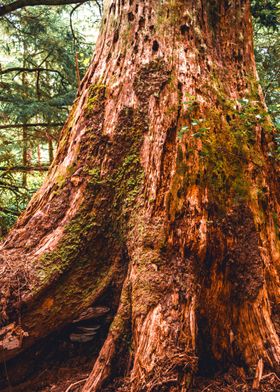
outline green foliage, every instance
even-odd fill
[[[187,126],[183,126],[179,132],[178,135],[178,139],[181,140],[182,140],[182,139],[184,135],[185,134],[189,131],[189,127]]]
[[[1,18],[0,34],[0,124],[10,127],[0,129],[0,166],[8,169],[0,172],[0,237],[5,233],[25,206],[34,192],[41,184],[45,176],[45,172],[22,172],[9,169],[20,166],[36,166],[48,165],[52,160],[62,125],[65,121],[76,94],[77,84],[77,77],[76,56],[78,60],[80,78],[84,74],[89,64],[92,53],[95,36],[92,35],[96,31],[92,26],[99,20],[98,11],[95,6],[83,5],[72,16],[72,27],[69,22],[69,16],[73,6],[54,7],[30,7]],[[23,125],[36,123],[45,125],[32,127]],[[12,128],[13,123],[18,127]]]
[[[279,91],[280,77],[279,67],[280,63],[280,51],[279,16],[280,9],[278,0],[252,0],[252,10],[254,26],[255,56],[259,76],[268,109],[271,116],[277,129],[277,133],[275,140],[277,144],[278,154],[280,154],[280,89]]]
[[[279,1],[277,0],[251,0],[251,6],[252,14],[254,18],[256,23],[265,27],[268,28],[275,30],[279,29]]]

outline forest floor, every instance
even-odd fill
[[[37,352],[33,348],[30,353],[34,358],[33,367],[29,376],[26,381],[16,386],[13,385],[13,372],[8,369],[5,376],[9,378],[9,387],[4,389],[0,389],[0,392],[80,392],[86,379],[89,374],[104,339],[102,335],[97,335],[93,342],[82,344],[70,342],[68,334],[55,337],[46,343],[44,347],[40,347],[40,352],[36,358]],[[196,377],[189,392],[249,392],[253,391],[252,387],[253,377],[246,377],[244,371],[239,368],[232,368],[225,374],[216,374],[213,378],[200,377]],[[264,392],[275,392],[280,391],[280,380],[275,373],[267,373],[263,377],[257,391]],[[116,380],[114,385],[109,388],[104,388],[102,392],[130,392],[121,379],[121,381]],[[24,367],[24,361],[18,363],[18,367]]]
[[[68,357],[67,361],[61,359],[57,359],[51,362],[38,374],[27,381],[17,386],[11,386],[2,391],[9,392],[81,392],[84,383],[92,368],[94,359],[87,356],[72,355],[72,359]],[[202,377],[197,377],[194,382],[190,392],[249,392],[253,391],[252,386],[252,378],[242,378],[232,369],[229,373],[223,374],[217,376],[213,379]],[[257,391],[264,392],[275,392],[280,391],[280,381],[276,374],[272,373],[264,376]],[[104,392],[128,392],[129,390],[120,382],[116,381],[115,385],[109,388],[104,389]]]
[[[79,344],[71,343],[67,337],[62,337],[48,343],[48,347],[40,348],[40,352],[37,359],[32,364],[33,369],[24,382],[18,385],[14,385],[13,371],[8,368],[5,379],[9,378],[9,387],[0,390],[2,392],[74,392],[79,391],[83,383],[81,382],[75,387],[68,389],[70,385],[79,381],[86,379],[90,372],[99,350],[99,342],[93,342],[96,344]],[[17,369],[24,365],[24,359],[19,359]],[[33,349],[30,355],[36,356],[36,352]]]

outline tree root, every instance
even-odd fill
[[[123,287],[119,307],[115,316],[108,335],[104,344],[94,365],[93,369],[82,390],[84,392],[95,392],[100,391],[102,387],[111,375],[111,369],[113,365],[113,361],[117,354],[119,354],[118,348],[121,349],[123,344],[123,339],[127,331],[129,322],[131,318],[131,310],[130,291],[128,278],[126,278]]]

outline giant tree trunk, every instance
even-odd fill
[[[279,293],[279,237],[277,231],[279,204],[272,129],[257,81],[253,52],[249,0],[219,1],[108,0],[94,59],[80,87],[80,93],[62,133],[58,151],[45,182],[2,246],[1,313],[2,324],[10,326],[0,331],[5,358],[11,358],[51,331],[60,328],[102,297],[115,281],[116,315],[84,391],[97,391],[116,372],[115,365],[119,357],[127,358],[127,367],[117,374],[126,373],[131,391],[186,391],[199,362],[205,367],[209,362],[225,367],[231,364],[253,367],[261,360],[274,370],[279,365],[280,349],[277,333],[277,297]]]

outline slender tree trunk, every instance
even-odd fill
[[[53,143],[52,138],[51,140],[51,136],[49,137],[48,138],[48,148],[49,160],[49,164],[51,164],[54,158]],[[49,135],[50,130],[48,129],[47,133],[48,132]]]
[[[257,81],[253,52],[249,0],[173,1],[124,1],[110,0],[105,3],[105,13],[94,59],[80,87],[80,93],[62,133],[57,153],[46,180],[4,243],[2,249],[2,322],[6,329],[1,342],[6,358],[12,357],[35,341],[74,319],[82,311],[102,297],[115,282],[114,320],[83,392],[98,391],[114,375],[127,372],[128,388],[132,391],[186,391],[199,364],[206,367],[211,363],[224,368],[233,364],[254,367],[262,360],[266,367],[278,369],[280,356],[277,302],[279,298],[279,237],[277,232],[279,212],[279,194],[272,128]],[[121,372],[116,364],[120,357],[128,359]]]
[[[38,144],[37,149],[37,165],[40,166],[41,166],[42,159],[41,154],[41,148],[40,144]]]
[[[25,127],[26,120],[23,121],[22,136],[22,162],[23,166],[28,166],[29,162],[28,149],[28,131],[26,125]],[[27,92],[27,76],[25,72],[23,72],[22,75],[22,82],[23,94],[26,98]],[[23,173],[22,176],[22,185],[23,187],[27,187],[27,173]],[[24,56],[26,52],[26,49],[25,44],[23,48]],[[23,61],[23,68],[24,66],[25,68],[26,64],[25,58]]]
[[[52,123],[50,116],[48,116],[43,120],[45,120],[48,125],[47,126],[46,133],[48,144],[48,148],[49,162],[50,166],[52,162],[53,162],[54,156],[54,148],[52,134],[51,121]],[[50,75],[48,72],[46,76],[47,80],[47,84],[50,86],[51,84],[49,78],[50,80]],[[46,68],[49,68],[49,65],[47,61],[46,64]]]
[[[22,150],[22,165],[26,167],[29,165],[29,159],[28,148],[28,138],[27,129],[24,124],[23,126],[22,133],[22,145],[23,143]],[[22,175],[22,185],[23,187],[27,187],[27,174],[25,171]]]

